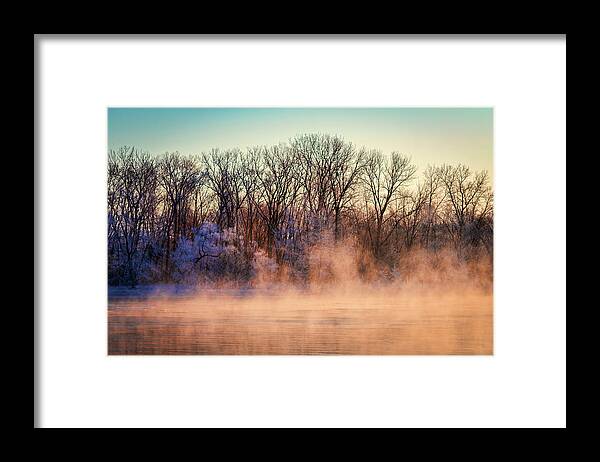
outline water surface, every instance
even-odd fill
[[[186,293],[180,295],[131,297],[121,293],[110,296],[108,306],[108,353],[112,355],[291,355],[488,355],[493,353],[492,330],[492,295],[478,292],[436,292],[408,293],[396,290],[351,291],[288,293],[213,291],[197,295]]]

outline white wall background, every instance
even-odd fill
[[[264,40],[199,38],[141,39],[85,39],[38,37],[40,204],[40,353],[40,426],[174,426],[397,426],[401,427],[566,426],[566,39],[454,40],[426,38]],[[494,106],[495,107],[495,355],[491,357],[121,357],[107,356],[105,174],[107,106]]]

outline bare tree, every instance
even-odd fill
[[[206,174],[209,186],[215,194],[218,201],[218,207],[217,224],[223,228],[231,228],[235,229],[237,225],[237,216],[244,200],[240,165],[241,152],[236,149],[222,151],[217,149],[213,149],[208,153],[203,155],[203,164]]]
[[[248,148],[246,155],[240,161],[239,176],[243,191],[242,195],[244,199],[241,204],[239,215],[239,221],[242,227],[243,243],[244,251],[248,259],[251,258],[255,250],[254,242],[257,240],[256,230],[258,223],[257,211],[259,207],[259,185],[257,181],[257,176],[261,168],[261,164],[262,148],[258,147]]]
[[[305,223],[307,230],[320,234],[326,226],[332,212],[330,175],[332,168],[333,154],[341,149],[343,143],[341,139],[319,134],[304,134],[291,140],[291,148],[297,160],[298,172],[302,187],[302,204],[305,214]]]
[[[416,242],[424,220],[424,212],[426,208],[428,197],[428,190],[419,184],[415,190],[407,192],[397,199],[398,204],[396,210],[394,221],[394,228],[397,228],[402,234],[403,247],[408,249],[412,247]]]
[[[421,187],[424,196],[424,209],[422,219],[422,227],[421,242],[427,249],[432,245],[438,245],[437,238],[437,229],[440,222],[440,210],[446,198],[438,170],[434,167],[428,166],[424,172]]]
[[[466,239],[471,239],[471,244],[481,238],[478,232],[486,217],[491,214],[493,197],[489,183],[488,175],[486,171],[473,174],[468,167],[460,164],[456,166],[442,165],[438,170],[438,174],[444,187],[447,200],[444,217],[444,223],[449,233],[456,245],[464,244]]]
[[[365,198],[367,209],[367,214],[373,217],[374,225],[374,230],[367,226],[368,234],[373,254],[377,258],[381,257],[382,246],[386,243],[393,230],[393,226],[386,230],[387,223],[395,218],[395,213],[387,213],[390,206],[401,194],[403,189],[413,177],[416,171],[416,167],[412,165],[410,159],[401,155],[397,152],[393,152],[390,157],[384,157],[380,151],[371,151],[368,155],[364,174]]]
[[[331,199],[334,216],[334,235],[337,241],[340,236],[340,225],[342,213],[353,202],[361,176],[367,164],[366,157],[366,152],[364,149],[356,150],[354,146],[350,143],[346,143],[332,155],[331,169],[329,175]]]
[[[141,243],[143,231],[148,233],[157,205],[157,175],[156,162],[148,153],[139,151],[134,148],[125,147],[116,151],[109,151],[109,170],[108,193],[109,217],[109,242],[112,241],[114,251],[116,245],[120,254],[124,256],[124,263],[128,281],[133,288],[138,282],[138,270],[141,263]]]
[[[278,250],[288,239],[295,239],[295,230],[288,225],[294,221],[294,204],[298,196],[301,184],[298,177],[297,159],[286,145],[268,147],[261,148],[262,157],[254,157],[252,168],[255,180],[258,185],[258,194],[251,199],[255,201],[255,210],[262,220],[266,233],[266,246],[269,256],[275,255],[277,259],[281,259],[282,255]]]
[[[183,236],[189,236],[191,232],[191,222],[187,219],[190,215],[191,200],[198,188],[202,178],[201,171],[193,158],[184,157],[177,152],[167,153],[163,156],[159,165],[160,169],[160,183],[163,194],[163,236],[165,244],[165,270],[169,272],[170,254],[177,244],[178,239]]]

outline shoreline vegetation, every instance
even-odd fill
[[[468,287],[491,291],[493,252],[493,194],[487,171],[474,172],[464,165],[438,165],[418,173],[410,158],[398,152],[386,153],[357,146],[333,134],[302,134],[283,144],[226,150],[216,149],[190,157],[177,153],[151,154],[129,146],[108,152],[108,264],[109,298],[126,292],[125,287],[140,293],[160,292],[161,286],[168,293],[206,292],[207,288],[236,291],[289,287],[313,290],[376,287],[391,287],[418,290],[441,287],[457,289]]]

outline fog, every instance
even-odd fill
[[[208,284],[151,286],[144,289],[113,291],[109,299],[109,354],[146,354],[275,355],[338,354],[351,355],[493,354],[491,259],[482,257],[467,263],[450,250],[437,252],[415,251],[401,259],[396,266],[396,274],[386,274],[349,242],[335,244],[314,246],[310,254],[307,280],[299,282],[284,268],[274,271],[272,267],[263,268],[251,282],[241,284],[225,280]]]

